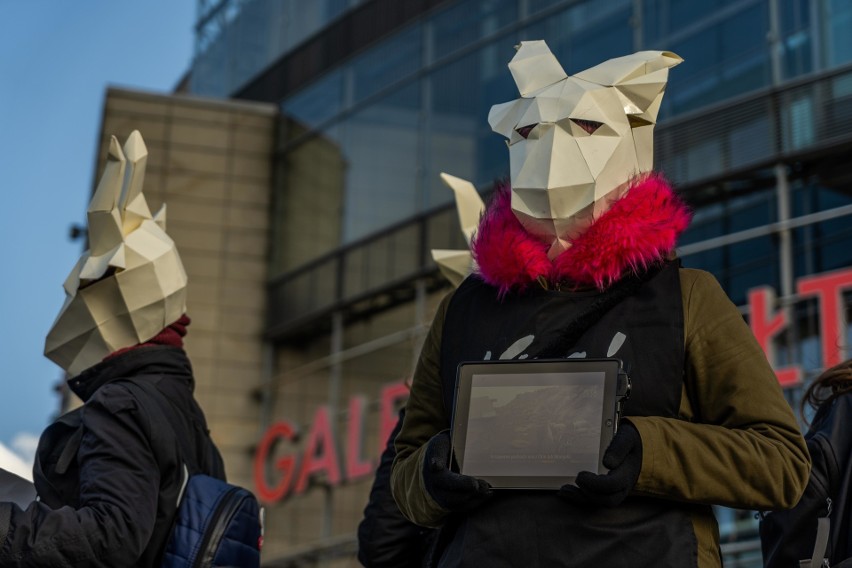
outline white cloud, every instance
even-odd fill
[[[34,461],[37,447],[40,436],[29,432],[18,432],[12,440],[11,445],[12,449],[21,457],[31,471]]]
[[[23,458],[11,450],[0,442],[0,468],[4,469],[28,480],[32,482],[32,458],[28,461]]]

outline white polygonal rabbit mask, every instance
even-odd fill
[[[187,277],[173,240],[165,233],[165,205],[153,217],[142,192],[148,151],[139,132],[133,131],[122,149],[115,137],[111,138],[107,163],[87,212],[89,248],[79,260],[64,283],[66,300],[46,338],[45,355],[71,374],[76,375],[117,350],[147,341],[183,315],[185,311]]]
[[[651,171],[653,164],[653,130],[668,78],[668,69],[683,61],[677,54],[664,51],[645,51],[609,60],[572,76],[566,74],[544,41],[521,42],[509,67],[522,98],[491,107],[488,119],[493,130],[508,138],[513,211],[527,231],[551,243],[548,256],[553,259],[570,246],[570,242],[627,191],[629,181],[636,175]]]

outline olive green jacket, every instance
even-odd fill
[[[712,275],[704,271],[681,268],[680,275],[684,314],[685,366],[679,418],[629,417],[641,435],[644,459],[634,493],[702,505],[694,508],[692,522],[698,545],[698,568],[721,567],[718,527],[710,505],[759,510],[786,509],[795,505],[805,488],[810,470],[809,454],[792,411],[761,348],[741,316]],[[440,352],[442,328],[451,293],[439,306],[416,367],[403,427],[396,440],[396,455],[391,480],[393,494],[404,515],[417,524],[438,527],[449,513],[434,502],[425,490],[422,474],[425,445],[433,435],[450,427],[450,416],[444,411],[440,371]]]

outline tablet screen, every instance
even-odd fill
[[[530,377],[518,374],[474,374],[472,380],[465,446],[466,452],[461,473],[478,477],[483,475],[520,476],[533,472],[546,476],[573,475],[582,470],[597,471],[600,459],[601,415],[603,407],[605,373],[601,372],[573,373],[571,378],[559,373],[543,373]]]
[[[544,488],[558,487],[573,481],[579,471],[606,472],[600,460],[614,432],[616,420],[616,390],[620,361],[612,359],[601,360],[577,360],[463,363],[459,368],[452,434],[454,450],[460,473],[484,479],[495,487]]]

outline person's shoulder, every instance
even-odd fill
[[[98,388],[92,396],[87,402],[84,408],[100,407],[113,414],[125,411],[136,411],[139,406],[137,398],[132,391],[132,387],[127,384],[128,381],[121,380],[108,383]]]
[[[699,286],[704,287],[720,287],[717,279],[713,274],[705,270],[693,268],[679,267],[679,276],[682,285],[687,285],[691,287]]]
[[[810,437],[818,435],[831,436],[836,432],[844,432],[848,431],[848,424],[852,417],[852,392],[847,392],[837,396],[819,407],[809,429],[808,436]]]
[[[728,297],[721,285],[713,274],[707,271],[699,269],[680,267],[679,272],[682,294],[685,301],[691,299],[692,301],[699,300],[705,301],[708,300],[728,300]]]

